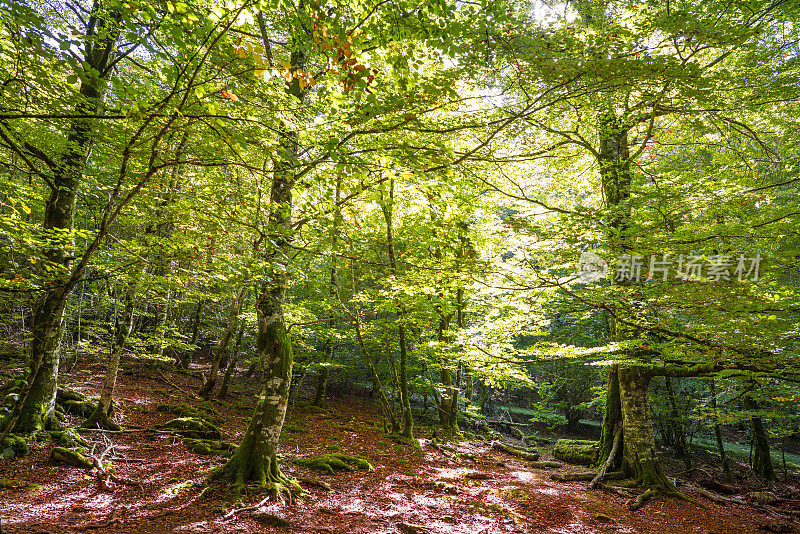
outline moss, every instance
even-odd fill
[[[332,451],[339,452],[343,452],[343,448],[338,444],[330,444],[325,447],[325,448]]]
[[[158,427],[171,430],[185,437],[199,439],[220,439],[222,434],[220,429],[204,419],[189,417],[183,418],[176,418]]]
[[[317,406],[310,405],[306,406],[299,407],[303,413],[314,414],[318,414],[327,413],[330,411],[326,408],[321,407]]]
[[[66,447],[86,446],[86,443],[74,428],[68,428],[62,431],[50,431],[49,433],[54,442]]]
[[[0,445],[0,458],[22,457],[27,455],[29,451],[26,441],[23,438],[10,433],[9,436],[4,439]]]
[[[156,408],[156,412],[173,414],[181,418],[192,418],[201,419],[213,425],[218,425],[218,420],[212,415],[208,413],[209,409],[205,408],[199,409],[195,407],[182,404],[178,405],[160,404]]]
[[[0,490],[4,490],[8,489],[11,490],[34,491],[40,490],[43,487],[39,484],[33,483],[29,484],[25,484],[24,482],[14,479],[0,478]]]
[[[303,459],[294,459],[295,464],[312,469],[329,472],[331,475],[336,471],[351,471],[360,470],[371,471],[375,468],[365,459],[361,457],[348,455],[339,453],[321,455],[315,458]]]
[[[285,422],[283,426],[283,430],[287,432],[296,433],[300,433],[305,431],[302,424],[293,422]]]
[[[59,463],[64,463],[76,467],[88,469],[92,467],[92,463],[85,457],[81,453],[61,447],[56,447],[51,451],[50,460]]]
[[[222,441],[217,441],[201,439],[185,438],[183,442],[189,450],[198,454],[209,455],[221,455],[230,456],[236,448],[236,445]]]
[[[585,440],[578,440],[558,439],[554,445],[553,452],[554,457],[567,463],[590,466],[596,464],[599,447],[599,441]]]
[[[63,412],[73,415],[82,417],[86,417],[92,414],[96,406],[96,403],[92,401],[85,401],[73,400],[65,400],[59,404],[59,405]]]

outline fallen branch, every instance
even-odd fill
[[[731,498],[724,497],[712,491],[696,486],[689,485],[688,487],[700,495],[716,503],[726,503],[733,502]]]

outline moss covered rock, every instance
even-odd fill
[[[202,439],[184,438],[183,442],[189,450],[198,454],[209,455],[223,455],[228,456],[232,455],[236,448],[236,445],[227,442]]]
[[[96,406],[96,402],[88,401],[70,400],[72,399],[59,402],[57,406],[65,413],[81,417],[87,417],[92,414]]]
[[[171,430],[185,437],[197,439],[218,440],[222,437],[222,431],[216,426],[201,418],[189,417],[184,417],[171,420],[158,428]]]
[[[59,444],[66,447],[86,446],[86,443],[76,430],[73,428],[68,428],[62,431],[50,431],[49,433],[52,439]]]
[[[198,408],[182,404],[176,405],[160,404],[156,407],[156,411],[162,413],[169,413],[182,418],[193,418],[202,419],[213,425],[218,425],[218,420],[210,413],[213,413],[210,408]]]
[[[22,457],[28,454],[29,450],[26,441],[21,437],[11,434],[4,439],[0,445],[0,458]]]
[[[352,471],[359,470],[372,471],[374,468],[367,460],[361,457],[338,453],[321,455],[315,458],[295,459],[294,461],[297,465],[333,474],[337,471]]]
[[[80,468],[89,469],[93,467],[92,463],[84,456],[81,453],[61,447],[56,447],[51,451],[50,460],[57,463],[62,463]]]
[[[553,449],[553,456],[558,459],[564,462],[573,464],[590,466],[597,463],[597,459],[599,447],[599,441],[587,440],[576,440],[560,439],[555,442]]]

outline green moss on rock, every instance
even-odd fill
[[[27,455],[29,451],[26,441],[21,437],[11,434],[4,439],[0,445],[0,458],[22,457]]]
[[[213,425],[217,425],[218,421],[214,416],[209,413],[207,413],[213,409],[207,408],[203,408],[201,409],[183,404],[178,405],[160,404],[156,407],[156,411],[162,413],[169,413],[182,418],[193,418],[202,419]]]
[[[353,471],[360,470],[371,471],[375,469],[365,458],[339,453],[321,455],[315,458],[297,459],[294,460],[295,464],[312,469],[326,472],[333,474],[337,471]]]
[[[50,456],[50,460],[57,463],[62,463],[80,468],[89,469],[93,467],[92,463],[84,456],[81,453],[61,447],[56,447],[52,449]]]
[[[183,442],[189,450],[198,454],[209,455],[223,455],[228,456],[232,455],[236,448],[236,445],[227,442],[202,439],[184,438]]]
[[[199,439],[219,440],[222,435],[221,429],[203,419],[190,417],[172,419],[159,427],[170,430],[185,437]]]
[[[560,439],[555,442],[553,449],[553,456],[558,459],[564,462],[573,464],[590,466],[597,463],[597,459],[599,447],[599,441],[587,440],[576,440]]]

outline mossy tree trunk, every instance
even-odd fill
[[[234,454],[215,477],[234,482],[238,485],[253,481],[265,487],[279,498],[285,493],[290,496],[303,490],[282,474],[277,462],[277,451],[289,397],[293,364],[293,352],[284,317],[285,294],[288,284],[291,234],[292,192],[298,160],[298,134],[284,124],[280,132],[280,146],[273,158],[272,186],[270,195],[269,232],[262,241],[266,249],[264,256],[270,267],[257,299],[256,308],[258,325],[257,348],[264,368],[262,375],[262,391],[253,415],[241,443]],[[305,93],[296,77],[285,85],[286,93],[302,103]],[[290,63],[292,71],[305,67],[306,54],[300,46],[291,52]],[[257,18],[264,47],[271,60],[270,41],[263,13],[259,12]]]
[[[604,413],[598,457],[599,464],[602,465],[607,461],[608,457],[612,450],[617,426],[622,424],[622,416],[619,381],[619,365],[611,365],[608,370],[608,377],[606,389],[606,404]],[[622,466],[622,451],[623,447],[618,447],[616,453],[609,466],[613,470]]]
[[[664,475],[657,457],[652,424],[650,420],[649,396],[648,392],[651,379],[654,375],[653,371],[646,366],[632,365],[619,365],[618,376],[624,440],[623,449],[623,469],[644,488],[653,490],[660,493],[677,494],[677,489]]]
[[[70,293],[79,280],[80,273],[70,272],[73,253],[71,239],[63,240],[64,236],[70,236],[74,226],[74,215],[77,196],[96,133],[95,118],[82,118],[102,113],[103,88],[111,72],[116,54],[115,48],[119,33],[120,13],[100,0],[95,0],[91,14],[86,23],[85,34],[84,64],[86,68],[86,76],[82,77],[79,102],[76,107],[76,117],[71,121],[64,149],[57,160],[48,160],[48,166],[52,172],[49,197],[46,204],[42,228],[44,237],[53,241],[43,251],[47,264],[56,267],[57,277],[35,306],[31,327],[31,349],[27,383],[6,425],[6,429],[18,434],[28,434],[43,428],[53,419],[59,364],[58,347],[63,327],[63,312]]]
[[[769,443],[762,419],[758,412],[759,408],[757,401],[750,396],[745,396],[745,408],[751,412],[751,426],[753,445],[753,453],[752,468],[756,475],[768,481],[775,481],[775,473],[771,458]]]

